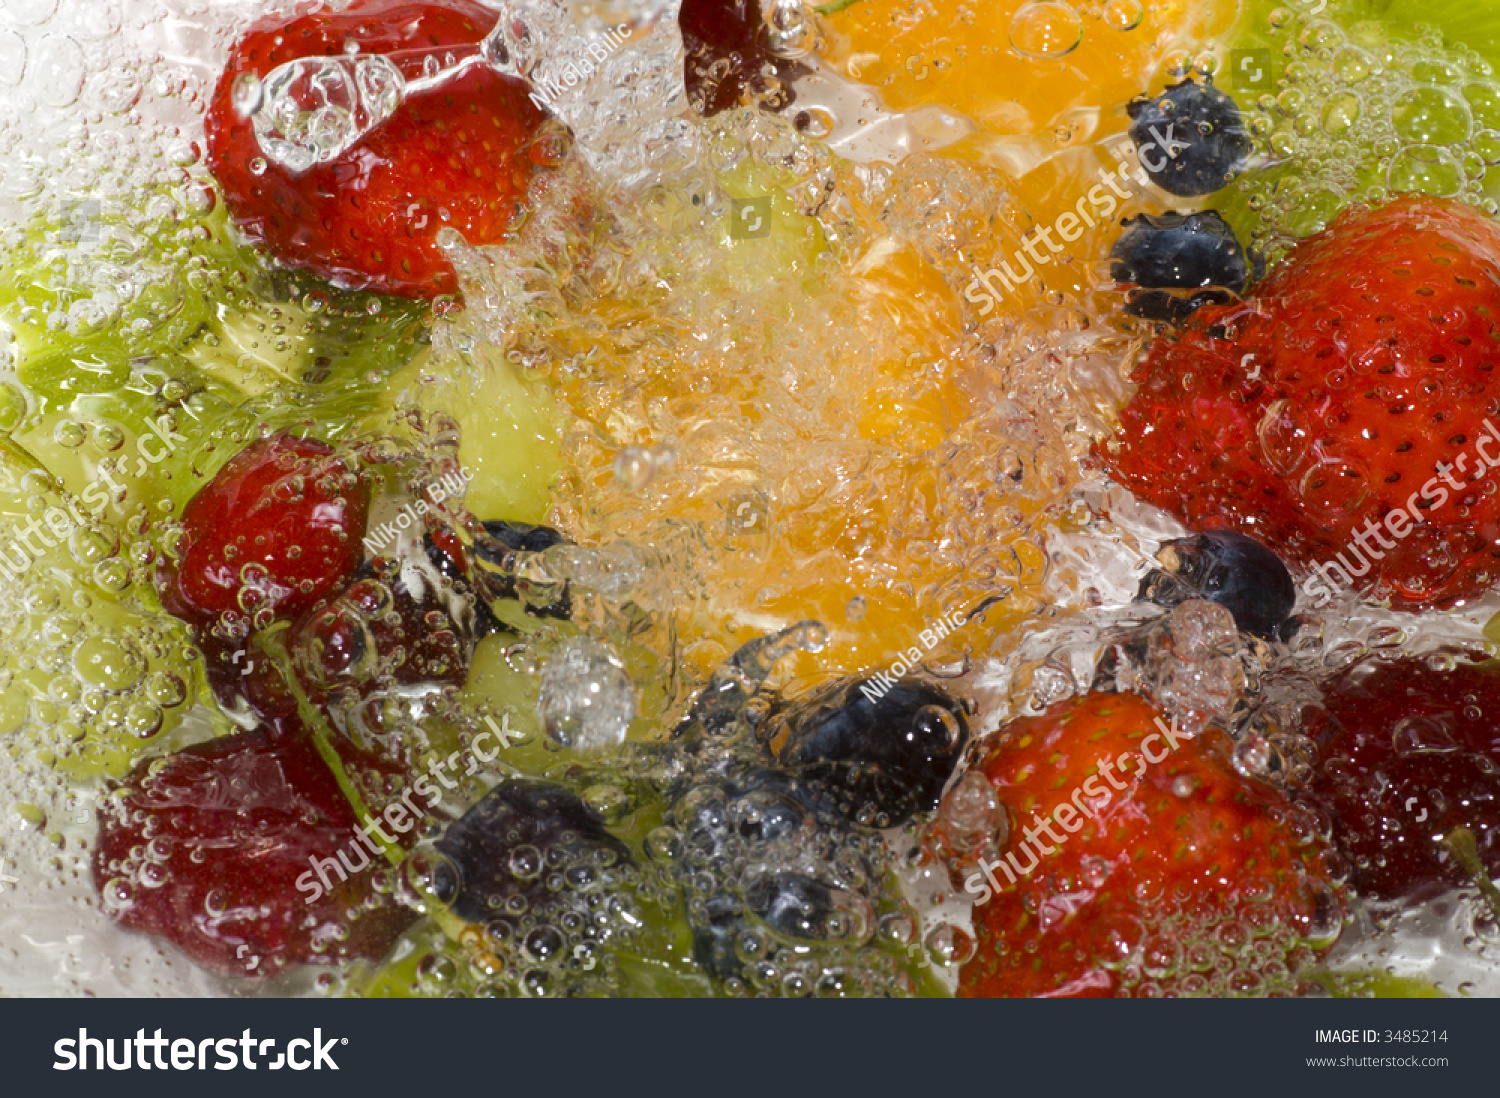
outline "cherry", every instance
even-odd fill
[[[369,486],[324,442],[280,434],[252,443],[234,457],[188,502],[182,517],[183,531],[175,562],[165,564],[157,577],[164,605],[172,613],[202,630],[227,615],[247,618],[262,627],[269,619],[296,617],[339,588],[360,562],[369,506]]]
[[[780,109],[795,100],[790,81],[807,70],[801,64],[777,56],[768,47],[768,30],[759,0],[684,0],[678,17],[685,48],[685,84],[691,104],[705,118],[753,102],[771,109]]]
[[[167,758],[144,761],[105,802],[93,863],[94,880],[109,912],[121,925],[170,941],[200,965],[220,974],[264,978],[301,964],[342,964],[357,958],[379,960],[416,916],[375,886],[387,860],[359,837],[357,816],[309,735],[294,722],[278,722],[192,746]],[[366,777],[390,774],[390,766],[342,742],[337,750],[345,766]]]
[[[1500,676],[1500,664],[1459,662],[1448,670],[1436,670],[1426,657],[1393,660],[1367,659],[1343,671],[1326,685],[1323,709],[1313,711],[1309,730],[1317,736],[1321,754],[1310,795],[1333,819],[1335,841],[1353,863],[1353,882],[1364,895],[1378,900],[1421,899],[1455,886],[1476,884],[1493,897],[1490,876],[1500,872]]]

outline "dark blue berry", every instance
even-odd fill
[[[1252,144],[1238,107],[1228,95],[1209,84],[1182,81],[1153,98],[1135,100],[1126,107],[1132,122],[1128,133],[1140,152],[1142,166],[1153,183],[1168,193],[1179,196],[1201,196],[1221,189],[1245,168]]]
[[[782,871],[757,873],[750,878],[744,888],[745,905],[764,923],[775,932],[785,937],[806,940],[818,940],[828,937],[827,923],[835,908],[832,889],[822,881],[801,873]]]
[[[1111,249],[1111,276],[1118,282],[1141,287],[1131,293],[1125,311],[1143,318],[1180,323],[1201,305],[1230,299],[1225,291],[1241,293],[1247,281],[1248,267],[1244,249],[1220,214],[1213,210],[1190,214],[1142,215],[1123,221],[1124,230]],[[1171,293],[1192,290],[1197,293]]]
[[[489,599],[517,599],[518,592],[513,571],[515,553],[538,553],[569,541],[558,531],[548,526],[495,520],[482,523],[484,535],[475,539],[474,547],[479,583]],[[539,606],[523,601],[525,611],[535,616],[569,619],[572,607],[567,587],[563,585],[558,597],[548,604]]]
[[[1166,542],[1157,556],[1163,568],[1151,571],[1142,581],[1136,598],[1170,608],[1190,599],[1206,599],[1229,609],[1239,630],[1262,637],[1271,638],[1292,614],[1296,593],[1290,572],[1274,553],[1250,537],[1231,531],[1212,531]]]
[[[549,877],[582,869],[597,874],[631,864],[629,850],[576,795],[564,787],[544,781],[520,778],[504,780],[447,830],[435,847],[446,857],[433,869],[432,886],[437,898],[468,922],[486,923],[520,912],[543,913],[557,901]]]
[[[966,743],[969,734],[962,706],[942,690],[917,680],[904,679],[881,691],[879,683],[860,679],[836,683],[770,715],[763,736],[781,765],[817,790],[847,821],[879,827],[898,826],[918,814],[933,811]]]
[[[713,977],[726,980],[744,975],[736,941],[759,922],[781,936],[811,944],[826,941],[829,916],[835,911],[835,886],[792,866],[810,852],[817,841],[841,845],[854,832],[835,812],[821,790],[784,771],[744,762],[734,764],[711,786],[700,785],[674,802],[672,816],[684,843],[683,868],[687,916],[692,930],[694,960]],[[714,871],[725,867],[734,871],[730,880],[719,878]],[[846,854],[863,865],[863,858],[850,846]],[[741,877],[739,867],[755,867]]]
[[[482,523],[489,537],[511,551],[541,552],[556,545],[565,543],[567,539],[558,531],[548,526],[495,520]]]

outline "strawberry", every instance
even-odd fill
[[[369,506],[369,485],[323,442],[280,434],[254,442],[234,457],[185,506],[176,561],[164,563],[157,578],[165,607],[172,613],[202,630],[231,616],[263,626],[278,617],[295,617],[335,591],[360,562]]]
[[[256,24],[234,47],[214,91],[206,119],[208,163],[237,226],[284,261],[352,288],[423,298],[455,290],[455,274],[434,239],[440,227],[452,227],[475,246],[501,241],[527,191],[534,167],[526,148],[543,120],[524,83],[481,65],[427,92],[408,96],[389,118],[336,158],[296,173],[264,155],[250,120],[234,106],[234,89],[245,77],[264,77],[281,64],[307,56],[342,56],[352,43],[365,55],[464,46],[480,42],[495,24],[497,13],[471,0],[358,0],[340,12],[321,5],[288,21],[273,18]]]
[[[1156,706],[1133,694],[1091,693],[1008,723],[975,765],[1009,815],[1008,835],[991,836],[991,857],[949,856],[972,897],[979,953],[961,972],[960,995],[972,997],[1088,997],[1287,990],[1295,987],[1295,970],[1317,952],[1309,937],[1326,934],[1340,917],[1337,897],[1319,864],[1324,847],[1278,791],[1243,778],[1206,742],[1174,730]],[[940,818],[959,818],[974,798],[973,776],[950,789]]]
[[[1500,461],[1500,376],[1494,368],[1500,348],[1500,225],[1463,203],[1412,194],[1378,208],[1351,207],[1323,232],[1300,242],[1274,274],[1243,303],[1202,308],[1180,334],[1162,332],[1137,369],[1139,389],[1121,415],[1120,437],[1102,453],[1117,480],[1194,528],[1228,526],[1255,537],[1293,563],[1316,570],[1302,589],[1326,605],[1333,585],[1347,585],[1402,610],[1446,607],[1486,592],[1500,573],[1500,493],[1489,469],[1492,453]]]
[[[1335,841],[1353,864],[1353,883],[1363,894],[1378,900],[1423,899],[1452,887],[1476,883],[1492,897],[1491,875],[1500,875],[1500,737],[1496,719],[1500,712],[1500,663],[1403,658],[1394,660],[1366,659],[1344,670],[1325,685],[1324,705],[1310,714],[1309,729],[1319,740],[1320,760],[1309,794],[1333,819]]]
[[[388,863],[357,836],[357,817],[307,734],[295,723],[285,722],[209,741],[168,757],[143,762],[106,801],[93,860],[94,881],[113,917],[124,926],[168,940],[205,968],[226,975],[269,977],[289,967],[306,964],[340,964],[356,958],[380,959],[416,916],[378,888],[376,878]],[[358,764],[368,776],[391,768],[345,743],[338,748],[346,765]],[[320,863],[329,888],[323,889],[313,863]]]

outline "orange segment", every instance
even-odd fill
[[[673,535],[692,529],[691,562],[702,596],[677,625],[689,677],[701,676],[742,643],[811,617],[825,625],[830,640],[822,653],[789,658],[784,670],[808,685],[842,672],[882,670],[915,645],[928,660],[947,660],[964,647],[986,649],[989,636],[1035,611],[1046,564],[1032,524],[1071,487],[1074,473],[1059,453],[1047,458],[1028,417],[997,414],[1004,399],[994,380],[954,352],[964,338],[960,297],[910,245],[885,237],[874,239],[824,293],[766,331],[750,325],[738,330],[733,348],[706,362],[690,347],[658,347],[649,374],[567,380],[557,390],[560,402],[588,425],[572,448],[568,483],[554,499],[587,501],[581,509],[559,506],[553,520],[591,542],[623,537],[667,551]],[[616,437],[627,428],[636,446],[671,442],[691,476],[660,473],[644,491],[621,486],[609,472],[615,451],[583,440]],[[967,611],[1003,589],[1016,592],[978,623],[940,645],[927,646],[922,633],[952,611]],[[776,340],[817,340],[816,350],[777,353]],[[995,455],[1014,446],[1024,483]],[[628,409],[653,409],[650,423]]]
[[[890,106],[901,109],[927,104],[942,104],[966,113],[990,133],[1001,135],[1049,134],[1066,143],[1096,123],[1107,124],[1117,108],[1147,89],[1168,51],[1185,50],[1192,55],[1233,26],[1239,6],[1231,0],[1183,1],[1106,0],[1105,4],[1075,6],[1051,0],[995,0],[985,3],[958,3],[953,0],[861,0],[823,20],[830,37],[823,56],[851,78],[878,88]]]

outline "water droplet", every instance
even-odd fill
[[[1018,9],[1012,17],[1009,28],[1009,40],[1013,49],[1023,56],[1040,59],[1055,59],[1063,57],[1078,46],[1083,32],[1082,21],[1073,6],[1052,0],[1034,0]]]
[[[541,672],[539,710],[548,736],[562,745],[587,750],[622,742],[636,711],[636,691],[622,663],[610,647],[588,637],[575,637],[566,642],[548,659]]]
[[[1102,18],[1106,26],[1118,31],[1129,31],[1135,29],[1141,21],[1145,12],[1138,0],[1108,0],[1103,9]]]

